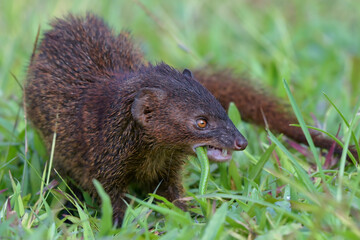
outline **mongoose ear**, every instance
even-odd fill
[[[131,112],[135,120],[139,123],[144,126],[146,126],[153,116],[154,112],[155,112],[155,108],[158,108],[161,101],[166,97],[166,93],[162,90],[157,88],[144,88],[140,90],[139,90],[135,98],[131,108]]]
[[[183,75],[188,76],[186,77],[194,78],[192,72],[188,69],[184,69],[183,71]]]

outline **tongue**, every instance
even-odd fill
[[[232,158],[232,154],[230,150],[224,150],[216,148],[208,147],[207,150],[207,154],[209,159],[213,161],[220,162],[222,162],[230,160]]]

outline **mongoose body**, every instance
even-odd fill
[[[172,201],[176,200],[182,195],[181,168],[188,155],[194,154],[194,149],[198,146],[207,146],[209,158],[215,161],[225,161],[231,159],[231,151],[244,149],[248,144],[229,119],[225,111],[231,101],[235,102],[244,120],[263,125],[267,124],[270,129],[282,133],[301,143],[307,143],[301,129],[289,125],[298,122],[296,118],[281,101],[255,87],[248,81],[236,78],[226,71],[212,73],[202,70],[195,72],[195,79],[189,69],[181,73],[163,63],[154,66],[147,62],[126,31],[116,35],[98,18],[92,15],[81,18],[70,16],[62,20],[58,19],[52,22],[52,29],[46,32],[34,55],[29,67],[25,93],[26,108],[28,116],[41,134],[49,150],[51,146],[54,133],[57,133],[55,152],[55,167],[61,175],[72,179],[95,197],[96,192],[91,179],[100,181],[111,198],[114,210],[114,218],[121,222],[125,208],[123,198],[129,185],[137,185],[146,192],[152,192],[161,183],[157,193]],[[311,135],[316,146],[328,149],[332,147],[333,141],[311,130]],[[341,153],[342,149],[339,145],[335,145],[335,152]],[[356,151],[352,149],[353,154],[357,157]]]
[[[145,61],[141,53],[133,44],[127,32],[117,36],[99,19],[89,14],[85,18],[68,17],[64,20],[55,20],[50,31],[46,32],[30,64],[25,92],[28,116],[39,131],[49,150],[52,143],[53,133],[57,132],[55,152],[55,167],[63,177],[69,177],[94,196],[97,196],[92,180],[97,178],[110,196],[114,210],[114,218],[121,222],[125,208],[123,198],[129,185],[136,185],[147,192],[153,192],[160,183],[158,193],[171,201],[178,199],[183,191],[181,180],[181,168],[188,155],[194,154],[194,149],[199,146],[208,146],[208,156],[215,161],[225,161],[231,158],[231,150],[243,150],[248,143],[229,119],[224,109],[211,93],[195,80],[188,69],[181,73],[163,63],[153,66]]]

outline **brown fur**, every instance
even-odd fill
[[[49,150],[51,145],[54,132],[57,133],[55,153],[55,168],[65,177],[70,177],[93,196],[97,195],[91,179],[100,181],[111,198],[114,210],[114,218],[121,222],[125,208],[123,199],[129,185],[136,185],[147,192],[152,192],[161,183],[157,193],[172,201],[177,199],[184,193],[181,181],[181,169],[187,155],[194,154],[192,147],[198,144],[207,145],[234,150],[240,150],[246,147],[246,141],[231,122],[221,104],[226,108],[231,101],[236,103],[244,120],[263,125],[264,121],[262,110],[268,122],[270,129],[283,133],[297,141],[305,143],[305,139],[300,129],[288,125],[297,122],[295,117],[288,112],[283,104],[275,98],[258,91],[250,82],[234,78],[231,74],[224,72],[209,74],[202,71],[194,73],[199,82],[193,79],[189,71],[185,70],[183,74],[163,63],[153,66],[147,62],[128,34],[123,32],[116,36],[100,19],[88,14],[84,19],[68,16],[65,20],[57,19],[51,24],[52,29],[46,33],[37,49],[29,67],[25,95],[28,116],[41,134]],[[312,133],[317,146],[329,149],[331,141]],[[200,116],[207,118],[209,127],[203,131],[195,127],[195,120]]]

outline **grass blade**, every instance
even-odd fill
[[[286,155],[289,159],[293,165],[296,172],[300,181],[303,183],[310,192],[316,192],[316,190],[314,186],[306,172],[304,170],[294,158],[291,154],[279,140],[269,131],[268,132],[269,136],[272,142],[276,144]]]
[[[112,229],[113,224],[112,223],[112,219],[113,211],[110,198],[109,196],[104,190],[101,184],[95,179],[94,178],[93,182],[96,189],[101,199],[101,209],[102,215],[100,223],[100,228],[99,237],[105,236],[109,234]]]
[[[216,239],[222,226],[224,224],[227,213],[228,204],[226,203],[224,203],[215,213],[207,225],[201,239],[204,240],[211,240]]]
[[[315,130],[320,132],[326,135],[330,138],[336,142],[336,144],[337,144],[344,149],[344,144],[334,135],[322,129],[315,127],[311,126],[307,126],[307,128]],[[357,162],[355,158],[349,149],[348,148],[347,153],[349,157],[356,166],[357,164]],[[296,124],[291,124],[291,126],[295,126],[300,127],[300,125]]]
[[[342,201],[343,183],[343,182],[345,167],[347,153],[347,149],[348,149],[351,137],[353,135],[353,131],[352,130],[355,124],[359,121],[360,117],[360,115],[358,114],[356,114],[351,123],[348,129],[348,133],[345,139],[344,150],[342,153],[340,161],[339,176],[339,182],[337,188],[337,199],[340,203]]]
[[[204,195],[206,192],[208,181],[210,173],[210,168],[209,161],[207,156],[207,152],[205,147],[197,147],[196,150],[197,157],[201,170],[201,174],[199,188],[199,194]]]
[[[289,98],[290,102],[298,121],[301,128],[305,136],[310,148],[312,152],[318,169],[320,173],[322,179],[325,180],[325,176],[323,172],[322,165],[320,161],[319,156],[308,129],[302,116],[299,108],[293,96],[287,83],[285,79],[284,78],[283,82],[286,92]]]
[[[139,203],[156,211],[166,216],[167,215],[171,216],[179,222],[183,222],[187,224],[188,224],[191,222],[187,213],[181,214],[178,212],[164,207],[149,203],[145,201],[140,200],[128,194],[125,196]]]
[[[92,229],[89,222],[89,215],[85,213],[83,209],[81,208],[77,202],[78,201],[75,201],[75,205],[79,214],[81,221],[82,224],[81,224],[84,231],[84,239],[87,240],[91,240],[95,239],[94,235],[93,234]]]
[[[323,93],[324,95],[330,103],[335,109],[341,117],[344,122],[348,128],[350,128],[350,124],[349,123],[346,119],[345,117],[337,106],[331,100],[325,93]],[[360,148],[359,143],[353,131],[351,131],[351,136],[353,140],[358,154],[357,158],[360,159]],[[359,105],[357,108],[359,112]]]
[[[205,147],[197,147],[196,149],[197,159],[199,163],[201,171],[200,181],[199,186],[199,193],[200,195],[204,195],[206,192],[208,181],[210,173],[210,168],[209,161],[207,156],[207,152]],[[207,212],[206,203],[204,202],[200,202],[200,205],[204,216],[207,216]]]
[[[267,148],[265,152],[261,157],[260,159],[256,164],[251,170],[249,176],[249,177],[251,180],[255,180],[259,175],[263,169],[266,163],[270,157],[276,146],[276,144],[275,143],[271,143],[271,145]]]

